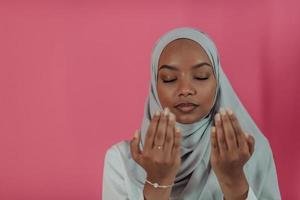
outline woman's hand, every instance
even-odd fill
[[[212,148],[211,157],[211,164],[219,182],[224,195],[225,199],[231,200],[240,199],[246,199],[249,187],[246,177],[244,173],[243,168],[244,164],[248,161],[253,153],[254,149],[254,138],[244,132],[239,124],[238,120],[232,111],[228,109],[227,111],[220,109],[220,113],[215,114],[215,127],[212,127],[211,134],[211,144]]]
[[[175,115],[169,111],[166,107],[163,112],[157,111],[154,116],[150,123],[146,136],[143,151],[141,151],[139,147],[140,139],[140,135],[137,131],[134,138],[131,142],[130,148],[133,159],[142,167],[143,167],[147,174],[147,180],[153,183],[157,183],[161,185],[172,185],[175,179],[176,175],[181,163],[181,156],[180,152],[181,138],[180,132],[178,128],[175,128]],[[153,190],[153,186],[144,189],[144,193],[146,197],[149,197],[149,199],[166,199],[163,196],[167,199],[171,189],[161,189],[163,193],[159,194],[159,189]],[[167,191],[168,194],[164,193]]]

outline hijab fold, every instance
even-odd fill
[[[151,61],[151,80],[148,97],[147,98],[144,109],[144,115],[141,127],[141,140],[140,147],[143,148],[146,135],[150,122],[156,110],[164,110],[160,103],[157,92],[157,83],[158,63],[160,55],[165,47],[171,42],[177,39],[184,38],[192,40],[196,42],[204,49],[210,60],[213,66],[213,70],[217,83],[217,87],[213,105],[209,113],[200,120],[191,124],[183,124],[176,121],[176,126],[181,129],[182,137],[181,155],[182,163],[175,179],[174,188],[173,186],[171,196],[177,196],[180,200],[180,195],[185,197],[187,200],[190,195],[194,195],[191,199],[195,199],[195,196],[200,197],[203,187],[212,171],[209,163],[210,151],[210,130],[213,123],[214,114],[218,111],[220,107],[229,107],[234,111],[238,118],[242,127],[249,133],[256,134],[261,134],[261,133],[247,112],[234,91],[222,69],[220,62],[218,53],[215,45],[208,35],[201,31],[191,28],[177,28],[163,35],[157,42],[153,50]],[[133,177],[142,182],[139,172],[133,173]]]

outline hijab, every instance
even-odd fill
[[[230,107],[236,115],[241,125],[246,132],[252,134],[256,140],[258,135],[263,136],[238,98],[222,69],[217,49],[214,43],[206,33],[196,29],[183,27],[174,29],[168,32],[157,41],[152,53],[151,62],[151,80],[149,89],[149,93],[145,102],[143,119],[141,127],[141,137],[140,148],[143,148],[147,131],[151,120],[157,110],[163,111],[163,107],[160,103],[157,92],[157,81],[159,57],[166,46],[171,42],[177,39],[189,39],[194,41],[200,45],[205,51],[209,58],[213,66],[213,70],[217,83],[217,87],[213,105],[209,113],[201,119],[191,124],[183,124],[176,121],[176,126],[180,128],[182,137],[181,148],[181,158],[182,162],[175,179],[174,185],[172,189],[171,196],[188,199],[195,199],[195,196],[200,196],[203,188],[212,172],[209,161],[210,157],[210,130],[213,123],[214,114],[218,111],[220,107]],[[135,179],[142,183],[146,180],[141,180],[141,172],[135,171],[131,173]],[[255,153],[251,157],[252,160],[258,159]],[[132,166],[126,166],[130,168]]]

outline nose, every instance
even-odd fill
[[[188,89],[183,89],[185,90],[181,90],[179,96],[182,96],[180,95],[185,96],[193,95],[196,93],[192,90]]]
[[[194,89],[190,84],[186,83],[185,83],[181,85],[178,90],[178,96],[183,96],[185,97],[191,95],[195,95],[196,93],[195,87]]]

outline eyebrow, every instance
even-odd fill
[[[175,71],[179,71],[179,69],[177,67],[169,65],[162,65],[159,70],[160,71],[162,69],[167,69]],[[212,66],[208,63],[204,62],[203,63],[199,63],[191,67],[193,69],[199,68],[204,66],[208,66],[210,67]]]

